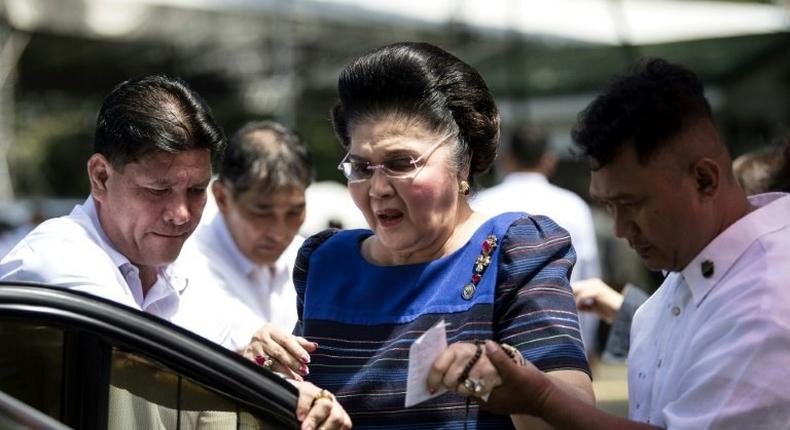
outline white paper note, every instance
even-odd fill
[[[446,388],[441,388],[434,393],[430,394],[427,387],[427,377],[434,362],[441,352],[447,348],[447,342],[445,329],[446,323],[441,320],[418,338],[411,346],[409,352],[409,358],[407,384],[407,390],[405,400],[405,407],[409,407],[417,404],[429,399],[440,395],[447,391]]]

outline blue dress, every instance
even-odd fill
[[[309,238],[299,252],[294,272],[299,320],[294,333],[321,345],[312,355],[308,380],[333,392],[352,418],[354,429],[461,429],[467,423],[469,429],[507,429],[513,426],[508,416],[497,416],[481,410],[473,403],[467,412],[464,397],[448,393],[409,408],[404,408],[409,348],[413,341],[442,318],[446,321],[448,343],[489,339],[513,345],[540,370],[574,369],[590,373],[581,342],[575,305],[568,280],[575,258],[568,234],[548,218],[509,212],[490,219],[480,226],[465,246],[451,254],[427,263],[380,267],[366,261],[360,253],[360,242],[373,234],[368,230],[326,231]],[[491,263],[483,272],[471,296],[463,290],[471,281],[483,242],[492,235],[496,236],[498,244],[491,253]]]

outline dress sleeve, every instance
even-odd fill
[[[303,322],[304,300],[308,273],[309,263],[312,253],[323,243],[339,231],[336,229],[327,229],[307,238],[299,249],[295,261],[293,273],[293,282],[297,295],[297,314],[298,318],[294,329],[293,334],[297,336],[301,336],[303,332]]]
[[[579,327],[578,316],[569,280],[576,258],[569,234],[550,219],[543,216],[525,216],[515,221],[508,229],[504,236],[499,258],[494,315],[497,340],[518,348],[527,359],[542,371],[563,370],[579,370],[591,375],[585,355]]]

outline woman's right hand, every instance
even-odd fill
[[[267,367],[271,370],[282,373],[291,379],[300,380],[309,373],[310,353],[315,351],[318,345],[303,338],[291,334],[272,324],[266,324],[255,332],[250,342],[241,352],[244,357],[262,366]]]
[[[326,430],[333,430],[338,429],[345,430],[353,428],[350,418],[344,409],[331,393],[326,390],[320,388],[309,382],[299,381],[290,381],[299,391],[299,395],[296,412],[297,418],[301,423],[301,430],[313,430],[317,429]]]

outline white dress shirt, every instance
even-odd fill
[[[491,215],[514,211],[547,216],[569,232],[577,257],[577,261],[572,272],[571,281],[601,277],[601,271],[598,250],[592,216],[589,206],[582,198],[570,191],[551,184],[543,174],[529,172],[515,172],[507,175],[501,184],[479,192],[470,203],[475,211]],[[598,324],[598,319],[592,313],[583,313],[579,315],[583,340],[588,354],[594,350]]]
[[[171,265],[160,268],[154,285],[144,294],[137,267],[113,247],[100,226],[94,200],[90,196],[84,204],[76,206],[69,215],[45,221],[20,241],[0,262],[0,280],[37,282],[90,293],[151,314],[180,325],[217,343],[230,347],[231,326],[205,316],[205,309],[215,309],[222,304],[208,293],[194,288],[188,288],[191,280]],[[182,306],[185,299],[191,306]]]
[[[637,311],[632,326],[628,368],[630,418],[668,429],[751,429],[790,429],[790,196],[782,193],[769,193],[750,197],[754,210],[729,227],[704,248],[681,272],[672,272],[653,296]]]
[[[204,273],[206,279],[201,284],[224,296],[229,300],[235,300],[248,311],[245,322],[239,321],[239,325],[246,323],[249,332],[267,323],[275,324],[290,333],[297,322],[296,293],[292,281],[292,272],[297,252],[305,238],[297,235],[277,261],[272,266],[260,266],[251,261],[239,250],[232,237],[222,214],[217,212],[209,222],[203,223],[185,245],[183,252],[177,263],[183,267],[187,266],[191,269],[207,268]]]

